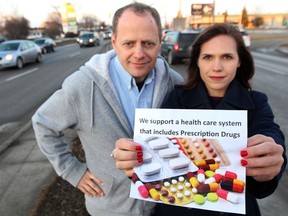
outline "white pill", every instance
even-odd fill
[[[184,182],[185,178],[182,176],[181,176],[177,179],[181,182]]]
[[[169,162],[169,167],[172,169],[178,169],[183,168],[189,166],[190,161],[191,160],[185,157],[179,157],[181,158],[171,159]]]
[[[143,157],[143,162],[146,163],[151,161],[152,159],[152,154],[148,153],[149,152],[144,152]]]
[[[181,199],[183,198],[183,194],[181,193],[177,193],[177,197]]]
[[[172,144],[173,143],[177,143],[177,140],[175,139],[171,139]]]
[[[164,182],[164,186],[167,187],[171,186],[170,185],[170,183],[168,182]]]
[[[191,195],[190,191],[185,191],[184,194],[187,198],[188,197]]]
[[[174,193],[178,190],[177,189],[173,187],[169,189],[171,190],[170,191],[173,193]]]
[[[143,137],[143,139],[142,137],[143,141],[147,142],[157,138],[159,137],[153,136],[149,136],[147,137]]]
[[[177,148],[167,148],[169,149],[164,149],[159,151],[159,156],[162,158],[166,158],[175,157],[179,155],[180,150]]]
[[[188,182],[186,182],[185,185],[185,187],[190,188],[191,186],[192,185]]]
[[[160,139],[156,139],[149,141],[149,147],[154,150],[166,148],[168,147],[170,141],[166,138],[158,138]]]
[[[198,191],[196,188],[192,188],[192,192],[195,194],[199,192]]]
[[[178,190],[180,190],[180,191],[184,189],[185,188],[181,185],[178,185]]]
[[[176,179],[172,179],[171,182],[172,184],[176,185],[178,183]]]
[[[152,164],[142,165],[142,166],[141,170],[144,176],[145,175],[152,175],[157,173],[160,172],[160,171],[162,167],[160,163],[150,163]]]

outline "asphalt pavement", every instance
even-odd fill
[[[34,206],[40,194],[42,189],[52,181],[56,175],[52,167],[46,158],[40,151],[37,144],[31,124],[31,120],[27,120],[27,123],[22,125],[20,124],[14,130],[10,130],[6,133],[0,132],[0,190],[0,216],[23,216],[28,215],[30,211]],[[281,196],[272,196],[261,201],[260,202],[261,209],[263,209],[263,215],[272,215],[272,211],[274,216],[281,215],[279,211],[281,209],[287,208],[287,197],[281,197],[284,199],[280,200]],[[75,131],[71,130],[64,131],[68,137],[68,141],[72,141],[76,136]],[[281,52],[288,54],[288,47],[281,47]],[[287,183],[287,176],[282,181]],[[277,190],[276,194],[284,192]],[[274,209],[268,207],[273,205]]]

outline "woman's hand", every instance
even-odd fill
[[[241,150],[241,154],[242,158],[241,161],[241,165],[246,167],[246,176],[252,176],[255,180],[260,182],[272,180],[280,171],[284,160],[282,155],[284,150],[282,146],[277,144],[272,138],[264,135],[258,134],[248,138],[247,148]]]
[[[131,177],[133,173],[134,173],[133,168],[143,162],[143,154],[141,145],[140,145],[136,143],[131,139],[123,138],[120,139],[116,141],[116,146],[112,153],[112,157],[116,160],[116,167],[121,170],[124,170],[125,174],[129,177]]]

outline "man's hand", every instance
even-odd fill
[[[98,178],[94,175],[88,170],[87,170],[78,184],[77,187],[79,189],[88,196],[92,197],[95,196],[104,196],[104,192],[103,191],[98,185],[104,186],[104,183]]]

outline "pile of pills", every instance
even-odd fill
[[[191,202],[201,205],[205,204],[206,201],[213,202],[217,202],[219,198],[223,199],[236,204],[239,202],[239,197],[237,194],[243,193],[245,188],[245,182],[237,178],[237,173],[229,171],[220,168],[216,159],[209,159],[205,160],[201,159],[194,162],[197,167],[199,168],[197,172],[188,172],[184,175],[178,176],[144,184],[137,183],[141,180],[134,177],[133,183],[138,184],[138,190],[142,197],[146,198],[150,196],[153,200],[158,201],[160,200],[165,203],[181,205],[185,205]]]

